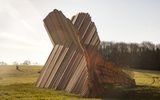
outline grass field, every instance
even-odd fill
[[[69,93],[67,93],[63,91],[57,91],[49,89],[44,89],[35,87],[35,83],[38,76],[38,71],[43,67],[41,66],[22,66],[19,68],[23,71],[18,71],[15,66],[0,66],[0,100],[160,100],[160,73],[159,71],[139,70],[133,69],[129,69],[129,71],[133,72],[133,76],[136,81],[137,86],[134,88],[110,87],[108,89],[102,98],[92,98],[94,99],[88,98],[81,98],[77,95]]]

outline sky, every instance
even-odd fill
[[[46,61],[53,47],[53,46],[43,25],[43,20],[47,15],[47,14],[55,9],[61,10],[65,15],[66,17],[70,18],[79,12],[86,12],[90,14],[97,27],[97,30],[101,41],[127,42],[135,42],[139,43],[143,41],[149,41],[156,44],[160,44],[160,0],[0,0],[0,61],[4,61],[11,65],[15,61],[21,63],[25,60],[29,60],[34,63],[44,64]]]

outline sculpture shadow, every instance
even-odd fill
[[[105,92],[102,97],[102,100],[160,100],[160,87],[144,86],[137,86],[133,88],[127,88],[116,86],[118,87],[113,86],[115,87],[111,86],[107,86]]]

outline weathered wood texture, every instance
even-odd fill
[[[100,41],[95,24],[91,21],[91,18],[89,14],[85,13],[80,13],[72,17],[71,21],[65,17],[61,11],[55,10],[53,12],[49,13],[47,17],[44,20],[44,24],[50,38],[54,47],[49,56],[41,72],[36,84],[37,87],[49,88],[59,90],[64,90],[68,92],[71,92],[79,94],[83,97],[96,97],[102,94],[104,90],[104,88],[102,84],[110,83],[114,84],[127,85],[134,85],[134,80],[133,80],[126,74],[120,69],[113,66],[113,64],[108,62],[101,57],[97,51],[98,45],[99,47]]]

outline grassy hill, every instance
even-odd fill
[[[160,72],[158,71],[140,70],[132,69],[128,69],[132,74],[132,75],[136,81],[137,86],[134,88],[111,87],[106,87],[108,88],[103,98],[81,98],[77,95],[69,93],[67,93],[63,91],[57,91],[49,89],[44,89],[35,87],[34,83],[35,83],[38,76],[38,71],[43,67],[41,66],[20,66],[21,71],[17,70],[16,71],[16,66],[0,66],[0,100],[102,100],[100,99],[107,100],[160,100]]]

